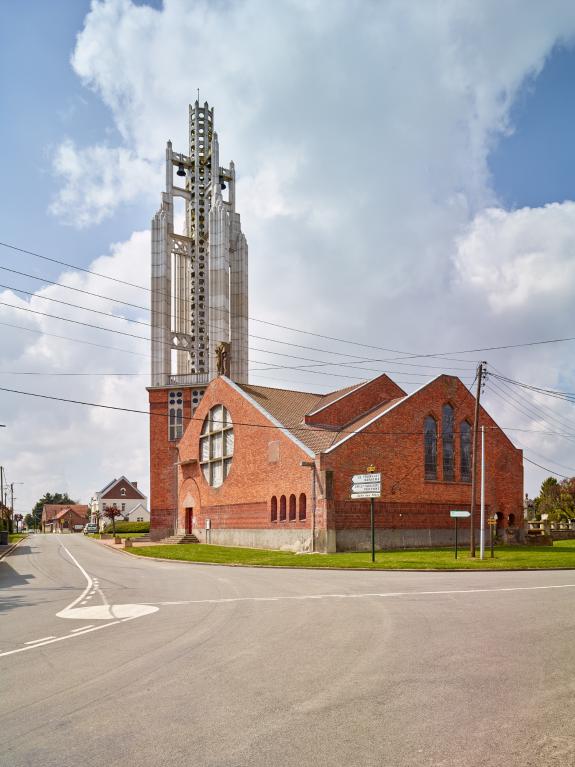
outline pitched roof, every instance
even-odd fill
[[[87,515],[89,510],[88,505],[82,504],[47,504],[43,506],[42,517],[43,521],[48,521],[62,517],[66,513],[71,510],[72,512],[82,516]]]
[[[72,506],[63,507],[60,511],[56,513],[53,519],[60,519],[64,517],[71,512],[73,514],[79,517],[87,517],[89,510],[88,505],[74,505]]]
[[[115,478],[106,485],[103,489],[99,491],[99,496],[102,497],[110,491],[114,486],[124,482],[131,486],[134,492],[144,499],[145,495],[130,481],[122,474],[119,478]]]
[[[323,427],[304,424],[304,417],[311,411],[317,410],[365,384],[361,383],[350,387],[323,395],[249,384],[237,384],[237,386],[253,399],[262,408],[287,429],[288,432],[316,454],[326,450],[353,431],[359,429],[378,414],[381,414],[405,398],[397,398],[383,404],[366,414],[362,413],[356,420],[346,425],[345,429]]]

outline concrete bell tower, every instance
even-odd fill
[[[152,299],[151,384],[148,388],[150,407],[150,498],[151,534],[154,539],[188,531],[178,529],[177,467],[179,459],[178,444],[210,381],[222,373],[240,383],[248,383],[248,248],[235,207],[235,170],[232,162],[227,168],[220,166],[218,139],[214,127],[214,110],[197,100],[189,109],[189,154],[176,153],[168,140],[166,151],[166,180],[161,205],[152,222],[152,261],[151,284]],[[175,221],[174,204],[176,197],[183,200],[182,220]]]
[[[166,187],[160,208],[152,222],[152,387],[190,386],[198,393],[196,406],[207,383],[223,372],[237,382],[248,382],[248,248],[235,207],[235,171],[233,162],[226,168],[220,166],[218,138],[214,128],[214,110],[205,102],[201,106],[197,100],[189,109],[189,155],[176,153],[168,140],[166,151]],[[176,232],[174,226],[174,197],[184,198],[185,222],[181,233]]]

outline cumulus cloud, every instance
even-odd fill
[[[146,306],[148,297],[146,292],[88,274],[70,271],[62,273],[57,281],[63,285],[108,296],[107,301],[55,285],[44,287],[28,298],[8,290],[0,292],[0,323],[10,323],[11,329],[3,332],[2,357],[2,386],[51,396],[146,410],[149,354],[148,342],[9,308],[5,304],[88,323],[144,337],[149,336],[149,327],[116,319],[125,316],[146,323],[150,319],[146,311],[127,307],[124,302]],[[5,452],[10,456],[9,481],[26,481],[21,493],[32,503],[47,491],[65,491],[87,503],[91,493],[122,473],[135,480],[147,491],[148,465],[147,417],[6,393],[3,398],[7,428],[2,430]],[[93,262],[92,269],[104,275],[134,280],[135,273],[145,286],[148,269],[149,232],[136,232],[128,241],[114,245],[109,253]],[[76,304],[80,309],[56,303],[52,300]],[[85,309],[94,309],[114,316],[95,314]],[[72,372],[82,375],[60,375]]]
[[[147,196],[151,197],[151,190],[158,188],[162,178],[158,163],[153,164],[136,155],[127,148],[98,145],[80,149],[69,138],[59,146],[53,160],[53,168],[63,185],[50,206],[50,211],[68,225],[81,228],[99,223],[114,212],[119,205]]]
[[[512,129],[510,109],[522,87],[534,81],[556,46],[571,44],[575,33],[575,5],[564,0],[495,2],[333,2],[241,0],[235,3],[165,0],[161,11],[126,0],[93,0],[71,60],[75,72],[109,109],[122,141],[116,146],[79,147],[64,140],[55,161],[64,183],[52,210],[84,225],[99,221],[138,195],[161,194],[158,172],[167,138],[173,139],[175,149],[186,151],[186,107],[200,86],[202,98],[214,105],[222,162],[234,158],[238,174],[238,204],[250,247],[251,315],[384,347],[423,352],[457,350],[564,334],[569,295],[573,295],[572,202],[516,211],[501,210],[488,170],[489,150]],[[489,361],[519,379],[575,387],[573,371],[565,371],[564,352],[543,346],[532,352],[489,353]],[[536,428],[538,422],[493,393],[488,401],[496,417]],[[541,443],[526,432],[524,440],[561,463],[575,465],[569,444]],[[545,414],[569,419],[560,402],[541,401]],[[323,386],[344,385],[350,381],[316,377]],[[80,167],[92,176],[86,191]],[[274,330],[285,341],[294,336]]]

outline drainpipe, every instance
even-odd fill
[[[311,514],[311,552],[315,553],[316,518],[316,466],[315,461],[301,461],[300,464],[303,467],[307,467],[312,469],[311,486],[311,507],[312,505]]]

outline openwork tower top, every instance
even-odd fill
[[[160,208],[152,222],[152,386],[190,385],[199,388],[198,395],[213,378],[224,373],[237,382],[248,382],[248,251],[245,237],[241,231],[240,216],[235,210],[235,171],[233,161],[226,167],[220,167],[218,138],[214,128],[214,110],[196,101],[189,109],[189,155],[173,152],[171,141],[166,144],[166,187]],[[174,221],[174,198],[182,198],[185,211],[185,221]],[[183,233],[177,233],[174,228],[183,224]]]

